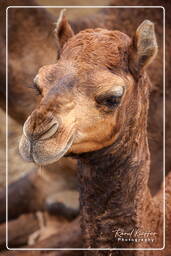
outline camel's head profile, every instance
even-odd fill
[[[57,63],[45,66],[40,69],[34,80],[35,86],[39,92],[41,99],[39,104],[26,121],[23,128],[23,135],[20,142],[20,152],[24,159],[33,161],[38,164],[42,165],[51,163],[56,161],[64,155],[71,153],[76,154],[98,150],[113,144],[122,131],[141,115],[141,106],[143,102],[140,91],[144,90],[138,83],[144,73],[144,71],[156,54],[157,50],[157,46],[154,29],[154,25],[151,21],[146,20],[139,26],[132,41],[126,34],[118,31],[110,31],[98,28],[84,30],[75,35],[62,12],[57,24],[56,32],[59,51]]]

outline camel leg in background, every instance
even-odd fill
[[[74,195],[71,193],[73,204],[73,212],[72,209],[72,205],[66,205],[66,209],[63,205],[63,208],[59,207],[57,203],[59,199],[55,194],[60,193],[61,201],[64,196],[64,202],[66,197],[66,191],[77,191],[77,183],[75,175],[76,169],[76,163],[74,160],[70,160],[68,163],[64,158],[57,164],[50,165],[43,169],[39,168],[38,171],[34,170],[9,185],[8,190],[8,218],[12,219],[16,218],[22,214],[26,213],[35,212],[39,210],[43,210],[45,207],[47,211],[58,214],[62,213],[70,218],[75,211],[75,204],[78,203],[78,198],[77,194],[74,203]],[[0,222],[5,222],[6,202],[6,191],[4,187],[0,193]],[[70,161],[72,163],[70,166]],[[60,203],[64,203],[63,201]]]

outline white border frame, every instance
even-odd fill
[[[154,250],[154,251],[163,250],[165,247],[165,117],[165,63],[165,8],[162,6],[10,6],[6,8],[6,247],[8,250],[15,251],[28,251],[33,250],[31,251],[42,250],[50,251],[53,250],[72,250],[79,251],[90,250],[94,251],[99,250],[119,251],[123,250],[127,251],[128,250],[141,250],[145,251]],[[9,248],[8,245],[8,190],[8,10],[11,8],[62,8],[66,8],[70,9],[77,8],[77,9],[82,8],[159,8],[163,9],[163,247],[159,248]]]

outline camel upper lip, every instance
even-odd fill
[[[45,140],[51,138],[57,131],[59,126],[60,125],[56,122],[52,124],[51,127],[50,126],[47,130],[43,131],[42,132],[39,136],[39,140]]]

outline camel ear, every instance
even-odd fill
[[[146,68],[153,60],[155,57],[157,53],[158,48],[156,38],[154,27],[154,23],[148,20],[144,20],[140,25],[136,31],[136,33],[133,39],[129,59],[130,71],[131,69],[132,73],[137,74],[142,70]]]
[[[68,40],[70,38],[74,35],[74,33],[72,29],[65,16],[64,15],[64,11],[65,13],[66,9],[62,9],[60,13],[59,17],[56,24],[55,33],[57,40],[57,45],[60,51],[60,49],[62,49],[64,45]]]

